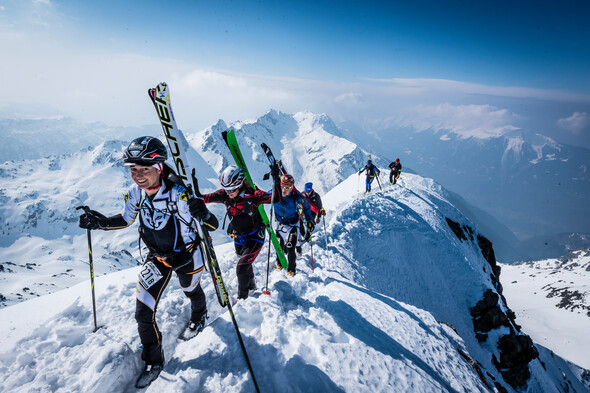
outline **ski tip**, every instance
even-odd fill
[[[229,146],[228,137],[228,131],[226,130],[227,131],[222,131],[222,138],[226,144],[227,145]]]

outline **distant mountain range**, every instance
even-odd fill
[[[476,214],[475,221],[486,222],[485,214],[492,216],[507,227],[518,240],[508,239],[514,237],[506,232],[500,237],[490,234],[490,238],[497,242],[508,240],[508,244],[497,249],[499,259],[506,261],[544,257],[557,257],[580,247],[589,247],[590,220],[590,150],[558,143],[544,136],[521,130],[514,130],[499,136],[486,138],[464,137],[452,132],[392,128],[369,134],[353,127],[347,130],[347,137],[361,146],[391,160],[399,157],[403,165],[424,176],[433,178],[448,189],[458,194],[485,215]]]
[[[267,161],[259,147],[260,142],[267,143],[293,174],[299,187],[309,180],[320,193],[325,193],[364,165],[369,155],[382,170],[384,181],[387,176],[389,162],[399,157],[407,172],[434,178],[455,195],[454,201],[460,204],[466,215],[481,228],[493,242],[499,259],[506,262],[559,256],[576,249],[590,246],[590,175],[586,172],[590,164],[590,150],[559,144],[545,137],[520,130],[485,139],[472,137],[466,138],[451,132],[429,130],[391,129],[368,133],[349,125],[340,128],[327,115],[302,112],[293,115],[271,110],[259,119],[227,123],[222,120],[202,131],[186,131],[189,158],[200,171],[201,186],[208,190],[217,186],[217,173],[233,161],[220,136],[220,132],[231,127],[253,153],[246,158],[252,172],[260,176],[268,170]],[[48,171],[67,156],[89,146],[96,146],[109,139],[118,139],[121,146],[137,135],[158,135],[159,128],[155,126],[119,129],[99,124],[80,124],[70,119],[0,119],[0,133],[5,142],[0,149],[6,160],[38,159],[48,157],[40,161],[4,164],[0,169],[0,176],[12,176],[18,169],[13,166],[46,166]],[[0,229],[7,235],[11,225],[24,219],[0,215],[10,226]],[[13,186],[9,185],[1,190],[0,198],[7,198]],[[29,211],[27,217],[32,222],[35,216]],[[263,188],[269,186],[260,181]],[[5,245],[9,237],[2,240]]]

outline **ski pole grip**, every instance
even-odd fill
[[[203,195],[200,192],[199,186],[198,184],[198,180],[195,175],[196,173],[195,168],[193,168],[191,172],[192,181],[194,190],[194,194],[197,198],[202,199],[203,199]]]
[[[89,214],[88,213],[90,212],[90,208],[88,206],[82,205],[84,206],[80,206],[76,207],[76,211],[77,210],[83,209],[85,213]]]

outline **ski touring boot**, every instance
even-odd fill
[[[150,385],[154,380],[158,378],[163,368],[163,364],[157,363],[155,364],[146,364],[144,371],[140,375],[136,382],[135,387],[139,389],[144,388]]]
[[[207,312],[201,316],[199,320],[195,321],[191,320],[185,329],[181,334],[179,338],[185,341],[189,340],[197,336],[203,330],[206,325],[206,319],[208,319]]]

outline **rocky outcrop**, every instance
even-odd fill
[[[531,339],[528,335],[511,333],[503,336],[498,340],[497,346],[500,352],[500,361],[494,355],[493,361],[499,371],[506,382],[515,388],[524,386],[530,377],[530,373],[528,363],[532,360],[538,358],[539,354]]]
[[[502,326],[511,328],[511,322],[507,314],[502,309],[499,304],[500,296],[495,292],[490,289],[489,288],[484,294],[483,298],[477,302],[475,306],[471,308],[470,312],[473,319],[474,331],[479,342],[486,341],[488,337],[487,333]]]
[[[483,296],[470,310],[473,322],[475,336],[479,342],[486,342],[489,337],[489,332],[496,329],[506,329],[510,332],[499,337],[495,345],[498,350],[498,356],[492,353],[492,362],[503,377],[504,381],[514,388],[519,388],[525,385],[530,377],[529,362],[539,356],[538,352],[530,337],[520,332],[520,327],[515,321],[515,313],[508,308],[506,300],[502,294],[503,289],[500,280],[501,268],[497,265],[492,243],[482,235],[476,234],[477,244],[483,257],[491,268],[490,278],[496,290],[488,289]],[[474,231],[470,226],[458,223],[446,217],[449,227],[461,242],[468,241],[474,241]]]

